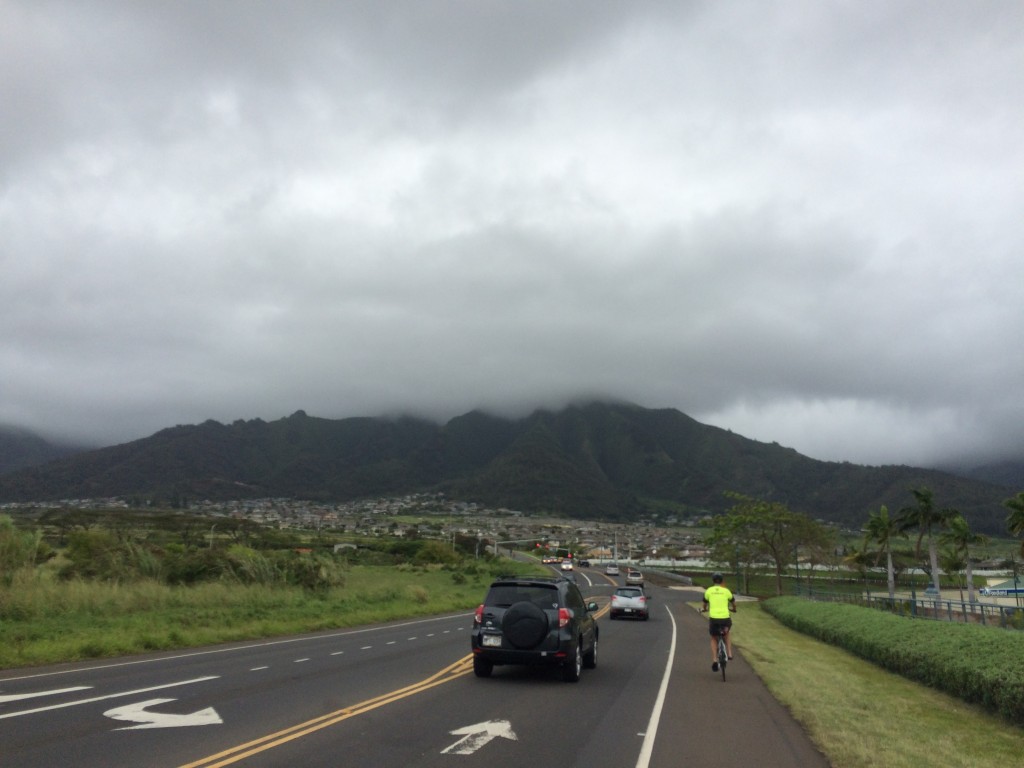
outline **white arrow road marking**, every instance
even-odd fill
[[[91,689],[91,686],[77,686],[65,688],[22,694],[16,694],[0,695],[0,704],[32,698],[55,695]]]
[[[196,726],[218,724],[224,722],[213,708],[208,708],[189,714],[179,714],[159,713],[146,711],[147,707],[175,701],[175,699],[158,698],[106,710],[103,715],[116,720],[139,723],[141,724],[115,729],[116,730]]]
[[[131,696],[152,691],[218,679],[218,676],[207,676],[198,678],[129,691],[119,692],[102,696],[42,707],[16,712],[0,714],[0,720],[10,718],[34,714],[42,712],[82,705],[114,698]]]
[[[503,720],[495,720],[480,723],[451,731],[451,735],[460,735],[464,737],[445,749],[440,753],[467,755],[472,754],[497,736],[511,740],[517,740],[517,736],[512,730],[509,721]]]

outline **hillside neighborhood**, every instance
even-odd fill
[[[475,503],[447,499],[441,494],[413,494],[332,504],[284,498],[189,502],[184,512],[211,518],[231,518],[283,529],[313,530],[360,537],[391,536],[417,538],[452,539],[456,536],[479,539],[483,548],[518,547],[538,542],[550,550],[558,550],[599,560],[643,561],[701,559],[706,553],[694,529],[706,520],[670,518],[662,522],[647,520],[634,523],[613,523],[543,517],[505,508],[490,508]],[[25,502],[0,504],[0,511],[31,510],[37,513],[53,509],[82,510],[111,510],[132,508],[127,498],[113,497],[96,499],[67,499],[54,502]]]

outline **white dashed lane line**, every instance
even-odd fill
[[[304,663],[313,660],[309,657],[298,658],[293,659],[292,663]],[[263,666],[253,667],[248,671],[255,672],[270,669],[270,666],[265,665]],[[453,631],[459,632],[464,631],[465,627],[459,627],[454,630],[448,629],[444,630],[439,634],[449,634]],[[419,640],[421,636],[409,636],[405,642],[414,642]],[[360,646],[359,650],[365,651],[374,649],[375,645]],[[345,654],[344,650],[330,652],[330,656],[339,656]],[[388,646],[393,646],[399,644],[399,640],[392,640],[385,643]],[[425,634],[426,639],[436,637],[438,633],[431,632]]]

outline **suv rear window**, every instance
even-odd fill
[[[485,601],[485,605],[500,607],[508,607],[516,603],[526,601],[544,609],[558,608],[558,591],[554,586],[534,585],[501,584],[492,586]]]
[[[642,591],[637,588],[617,588],[615,594],[622,597],[635,598],[642,596]]]

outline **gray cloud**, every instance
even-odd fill
[[[299,408],[327,418],[409,411],[443,419],[479,406],[513,414],[593,395],[681,409],[696,418],[821,458],[872,463],[924,463],[1022,454],[1024,419],[1019,397],[1024,183],[1021,5],[1002,3],[934,3],[926,15],[914,3],[632,4],[470,3],[92,3],[15,1],[0,6],[0,133],[0,421],[77,439],[127,441],[175,423],[286,415]]]

